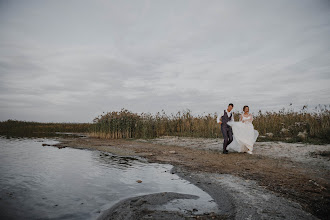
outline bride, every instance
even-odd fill
[[[243,107],[243,112],[240,116],[239,122],[235,122],[231,121],[227,123],[227,124],[231,126],[233,131],[233,139],[232,143],[229,144],[227,148],[228,151],[245,152],[252,154],[253,148],[253,146],[259,134],[258,130],[254,130],[253,123],[252,125],[253,118],[252,114],[249,113],[249,109],[248,105]]]

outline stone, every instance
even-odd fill
[[[268,137],[273,137],[274,135],[274,134],[270,132],[271,133],[268,133],[264,134]]]
[[[289,134],[289,129],[283,128],[282,127],[281,132],[282,134],[287,135]]]
[[[306,130],[303,132],[299,132],[297,136],[303,139],[305,139],[307,136],[307,131]]]

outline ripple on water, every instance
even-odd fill
[[[94,219],[103,211],[125,198],[162,192],[173,192],[198,195],[199,199],[193,201],[181,200],[171,202],[159,208],[172,209],[178,209],[177,204],[183,204],[187,209],[197,206],[201,207],[205,204],[209,204],[208,209],[216,206],[206,202],[213,199],[200,189],[187,181],[182,179],[176,175],[170,173],[171,165],[164,164],[148,163],[143,159],[136,157],[122,157],[94,150],[85,150],[70,148],[59,149],[51,146],[42,146],[42,143],[54,144],[59,142],[53,139],[38,138],[8,139],[0,137],[0,196],[2,204],[0,208],[0,218],[29,219],[47,218],[56,219]],[[142,180],[142,183],[137,183],[136,180]]]

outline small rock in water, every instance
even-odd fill
[[[59,149],[66,148],[66,146],[59,146],[61,145],[57,146],[58,148]]]
[[[142,180],[138,180],[135,182],[142,183]]]

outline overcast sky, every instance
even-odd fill
[[[54,1],[40,0],[0,0],[0,121],[11,119],[46,122],[90,122],[102,112],[117,111],[123,108],[139,113],[146,112],[155,113],[164,109],[168,114],[189,108],[195,114],[221,112],[232,101],[236,111],[241,111],[242,105],[249,105],[252,112],[260,110],[277,110],[293,103],[293,107],[300,108],[304,105],[330,104],[330,0],[262,0],[258,1],[212,0],[149,0],[114,1],[98,0],[58,0]]]

